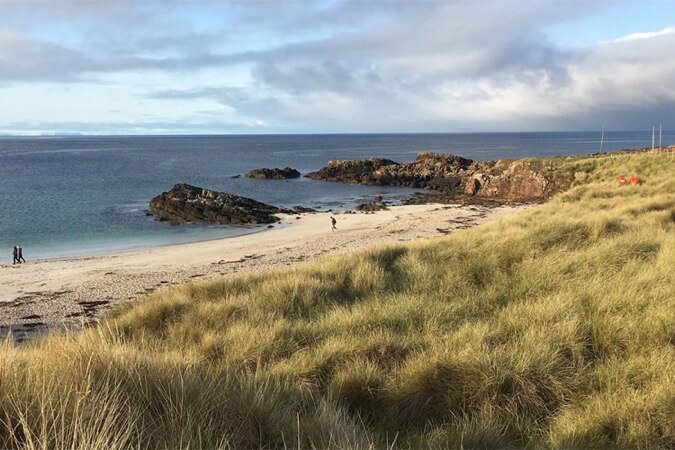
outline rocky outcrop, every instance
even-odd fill
[[[356,208],[357,211],[362,212],[374,212],[384,210],[389,210],[388,206],[382,203],[378,203],[373,202],[369,203],[365,203],[359,204]]]
[[[298,178],[301,176],[300,172],[295,169],[288,167],[282,169],[278,168],[268,169],[270,168],[265,168],[255,169],[248,172],[244,175],[248,178],[263,179],[291,179]]]
[[[521,201],[546,199],[556,191],[556,187],[550,174],[549,168],[541,161],[517,160],[509,163],[497,162],[491,173],[474,173],[465,185],[465,193],[469,195],[475,195],[486,198],[495,198]]]
[[[274,214],[292,212],[244,197],[197,187],[186,184],[177,184],[169,191],[150,199],[150,209],[156,220],[178,223],[203,222],[222,224],[256,224],[273,223],[279,220]]]
[[[466,172],[472,168],[475,164],[472,160],[449,154],[423,152],[419,152],[415,161],[408,163],[402,164],[398,176],[404,186],[430,189],[445,192],[455,192],[461,188],[462,182]]]
[[[305,176],[316,180],[335,181],[357,184],[363,184],[387,186],[402,186],[416,188],[426,188],[440,190],[447,190],[456,188],[461,182],[456,175],[471,165],[472,161],[467,159],[448,154],[420,152],[414,162],[398,163],[387,159],[375,158],[364,160],[338,160],[329,162],[327,166],[316,172],[309,173]]]
[[[380,158],[371,158],[364,160],[335,160],[329,161],[328,165],[316,172],[308,173],[306,177],[317,180],[321,180],[356,184],[379,185],[388,185],[388,174],[395,170],[399,164],[391,160]]]
[[[317,211],[318,210],[309,207],[305,207],[300,205],[297,205],[293,207],[293,212],[298,214],[305,213],[316,213]]]
[[[541,161],[518,160],[513,162],[503,161],[489,161],[477,162],[451,154],[441,153],[420,152],[414,162],[400,163],[385,159],[374,158],[363,160],[330,161],[327,166],[316,172],[308,173],[308,177],[316,180],[335,181],[351,183],[387,186],[401,186],[430,189],[451,196],[473,196],[482,198],[519,201],[544,200],[556,190],[547,166]]]

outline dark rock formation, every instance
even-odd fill
[[[382,210],[386,210],[390,209],[385,204],[379,203],[362,203],[362,204],[357,205],[356,210],[362,212],[373,212]]]
[[[255,169],[248,172],[244,175],[248,178],[263,179],[291,179],[300,177],[300,172],[295,169],[288,167],[282,169],[278,168],[270,169],[266,168]]]
[[[177,184],[169,191],[161,194],[151,199],[150,208],[156,220],[166,220],[176,223],[205,222],[223,224],[250,224],[273,223],[279,220],[274,214],[291,212],[247,198],[231,194],[209,190],[185,184]]]
[[[312,208],[306,207],[299,205],[297,205],[293,207],[293,212],[296,213],[314,213],[318,212],[316,210]]]
[[[307,177],[317,180],[336,181],[357,184],[363,184],[389,186],[404,186],[416,188],[426,188],[440,190],[448,190],[456,188],[460,183],[456,175],[471,164],[471,160],[448,154],[439,154],[422,152],[417,155],[416,161],[402,164],[386,159],[374,158],[366,160],[360,160],[330,161],[327,166],[316,172],[308,173]]]
[[[389,184],[388,174],[396,168],[399,164],[391,160],[379,158],[371,158],[366,160],[335,160],[329,161],[328,165],[318,171],[307,174],[306,177],[317,180],[331,181],[355,184],[384,185]]]
[[[311,179],[359,184],[390,186],[403,186],[434,190],[449,196],[464,196],[515,201],[526,201],[543,200],[555,192],[555,184],[548,168],[544,162],[539,160],[493,161],[477,162],[450,154],[420,152],[414,162],[398,163],[390,160],[374,158],[363,160],[330,161],[327,166],[318,171],[307,174]]]

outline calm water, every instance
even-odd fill
[[[149,199],[181,182],[242,195],[279,206],[290,207],[298,205],[324,209],[345,209],[379,195],[395,200],[413,192],[398,188],[381,188],[317,182],[303,178],[289,181],[236,179],[230,177],[258,167],[293,167],[304,173],[318,169],[332,159],[351,159],[378,156],[401,161],[412,160],[419,150],[446,151],[477,160],[591,153],[599,150],[599,133],[573,133],[412,134],[330,135],[105,137],[0,137],[0,249],[6,249],[7,262],[14,243],[22,244],[27,259],[100,253],[107,251],[200,240],[259,231],[265,228],[192,225],[178,226],[156,222],[145,214]],[[605,150],[651,146],[651,133],[606,133]],[[664,145],[675,143],[675,134],[664,134]]]

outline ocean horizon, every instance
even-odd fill
[[[382,157],[401,162],[413,160],[418,151],[447,152],[475,160],[591,154],[600,150],[600,132],[515,132],[511,133],[398,133],[233,135],[127,135],[0,136],[0,246],[10,254],[13,245],[21,244],[28,260],[88,255],[235,236],[265,230],[259,226],[174,225],[155,221],[146,214],[150,198],[170,189],[176,183],[186,183],[244,196],[282,207],[304,206],[322,210],[345,210],[380,196],[393,203],[414,194],[415,190],[405,188],[361,186],[315,181],[304,178],[292,180],[252,180],[242,176],[247,170],[264,167],[292,167],[304,174],[324,166],[329,160]],[[605,132],[603,151],[651,146],[651,132]],[[663,136],[663,145],[675,144],[675,134],[666,132]]]

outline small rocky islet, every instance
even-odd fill
[[[560,189],[560,181],[553,176],[553,169],[542,159],[503,161],[475,161],[447,153],[419,152],[415,161],[402,163],[382,158],[374,158],[358,160],[333,160],[320,170],[306,174],[308,178],[315,180],[379,186],[398,186],[425,189],[436,192],[445,201],[457,200],[466,203],[479,203],[486,200],[526,202],[544,201]],[[151,199],[150,210],[155,219],[175,223],[204,222],[222,224],[268,224],[280,221],[276,214],[299,212],[302,208],[291,210],[270,205],[245,197],[184,184],[176,184],[172,189]],[[256,169],[247,172],[245,177],[259,179],[283,179],[298,178],[301,174],[295,169],[288,168]],[[359,210],[368,212],[386,208],[381,203],[360,205]]]

